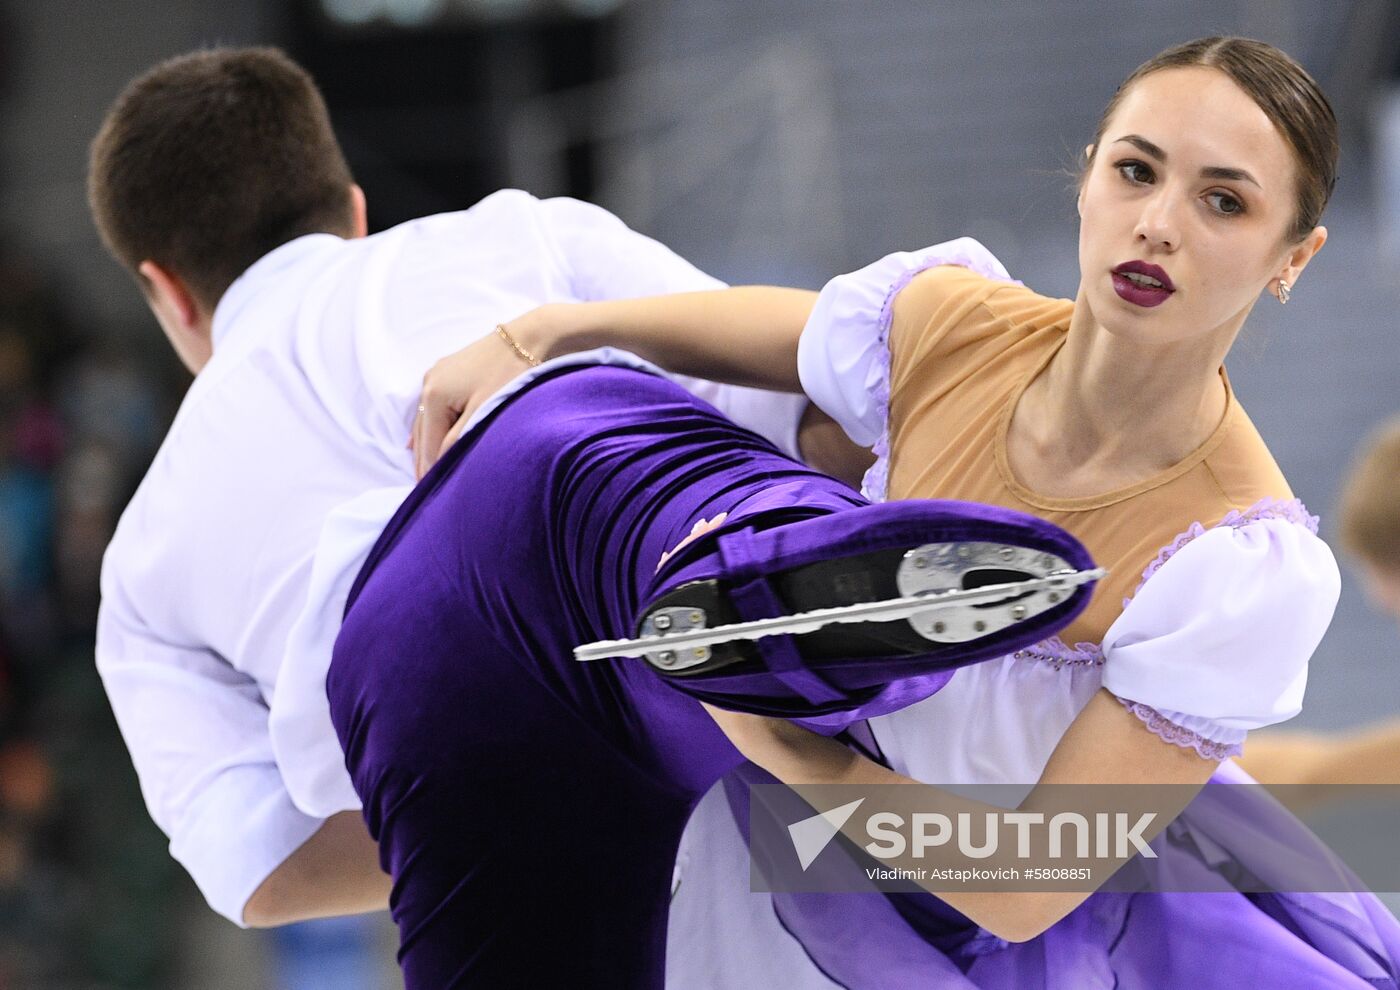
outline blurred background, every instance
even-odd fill
[[[145,814],[133,772],[93,671],[92,638],[99,559],[114,524],[188,384],[127,278],[100,248],[83,199],[87,142],[123,83],[158,60],[206,44],[283,45],[319,79],[356,176],[368,194],[374,230],[418,215],[463,208],[501,185],[595,200],[723,279],[813,286],[886,253],[969,233],[986,243],[1018,277],[1045,293],[1073,296],[1077,280],[1071,169],[1114,85],[1161,47],[1211,32],[1252,35],[1285,47],[1322,81],[1344,124],[1343,174],[1326,221],[1332,236],[1285,309],[1263,300],[1230,361],[1236,389],[1302,498],[1326,519],[1353,448],[1374,423],[1400,408],[1400,4],[1387,0],[1017,0],[975,4],[911,0],[871,3],[770,0],[38,0],[0,4],[0,990],[78,988],[377,988],[398,986],[387,920],[378,917],[242,933],[207,910]],[[1400,638],[1347,581],[1337,619],[1315,659],[1302,728],[1338,728],[1400,713]]]

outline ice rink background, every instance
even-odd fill
[[[1284,46],[1321,79],[1345,126],[1341,181],[1326,220],[1331,239],[1284,308],[1263,299],[1228,363],[1239,396],[1327,537],[1339,480],[1356,444],[1380,419],[1400,412],[1400,17],[1390,0],[1180,0],[1176,2],[1039,0],[971,4],[917,0],[866,3],[795,0],[649,0],[539,3],[471,0],[243,2],[49,0],[0,6],[0,346],[14,327],[65,347],[44,357],[54,374],[25,393],[61,427],[44,448],[0,446],[0,576],[0,628],[8,620],[18,684],[0,721],[0,970],[27,987],[225,988],[394,986],[384,924],[328,926],[278,938],[237,932],[201,907],[141,812],[134,779],[94,683],[88,626],[96,564],[129,477],[139,470],[184,384],[126,276],[100,251],[83,199],[86,145],[122,83],[157,60],[211,42],[286,45],[318,74],[378,227],[416,213],[461,208],[498,184],[590,197],[724,279],[813,286],[886,253],[969,233],[988,245],[1017,277],[1043,292],[1073,296],[1077,277],[1071,168],[1117,80],[1163,46],[1208,33],[1246,33]],[[1346,583],[1336,621],[1314,660],[1302,728],[1340,728],[1400,713],[1400,630],[1365,606],[1344,559]],[[17,535],[36,509],[14,492],[48,494],[48,525],[27,545]]]

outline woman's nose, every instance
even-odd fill
[[[1139,240],[1159,249],[1170,251],[1180,247],[1180,230],[1179,213],[1181,206],[1178,197],[1169,189],[1161,187],[1144,203],[1134,234]]]

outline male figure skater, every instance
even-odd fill
[[[307,603],[309,581],[340,574],[344,587],[303,625],[333,638],[350,576],[414,481],[412,454],[405,446],[424,374],[434,360],[540,302],[714,287],[720,284],[602,210],[567,198],[540,201],[522,192],[500,192],[467,211],[430,217],[366,239],[364,196],[353,183],[313,81],[275,50],[206,51],[172,60],[132,83],[108,115],[93,145],[89,192],[95,221],[109,248],[133,274],[173,348],[196,377],[162,450],[117,531],[105,562],[97,660],[154,818],[214,909],[240,924],[263,925],[385,907],[388,891],[329,721],[323,684],[286,676],[287,639]],[[691,383],[728,414],[793,452],[802,397]]]
[[[545,301],[673,291],[715,283],[603,212],[577,203],[502,192],[464,213],[426,218],[366,239],[363,196],[351,182],[311,80],[275,51],[204,52],[165,63],[130,85],[94,141],[90,196],[106,243],[136,275],[164,333],[196,378],[156,459],[118,527],[104,565],[97,660],[153,815],[213,906],[237,922],[264,924],[384,906],[389,869],[408,985],[653,985],[659,982],[670,864],[689,807],[739,757],[692,698],[839,729],[845,721],[905,705],[941,687],[952,667],[1043,638],[1083,607],[1086,588],[999,633],[936,644],[897,621],[714,647],[681,659],[664,649],[646,661],[573,662],[572,646],[687,622],[717,625],[893,595],[900,555],[931,541],[991,540],[1087,566],[1082,547],[1053,527],[1009,513],[920,502],[867,507],[845,487],[800,465],[623,354],[612,368],[547,366],[500,403],[406,499],[413,469],[406,443],[423,371],[503,319]],[[565,916],[540,953],[541,898]],[[736,415],[764,400],[747,393],[714,393]],[[379,852],[347,813],[362,806]],[[720,525],[684,547],[685,535],[718,519]]]

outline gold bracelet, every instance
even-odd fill
[[[504,324],[497,324],[495,330],[515,353],[532,367],[537,367],[542,363],[539,359],[525,350],[517,343],[506,329]]]

